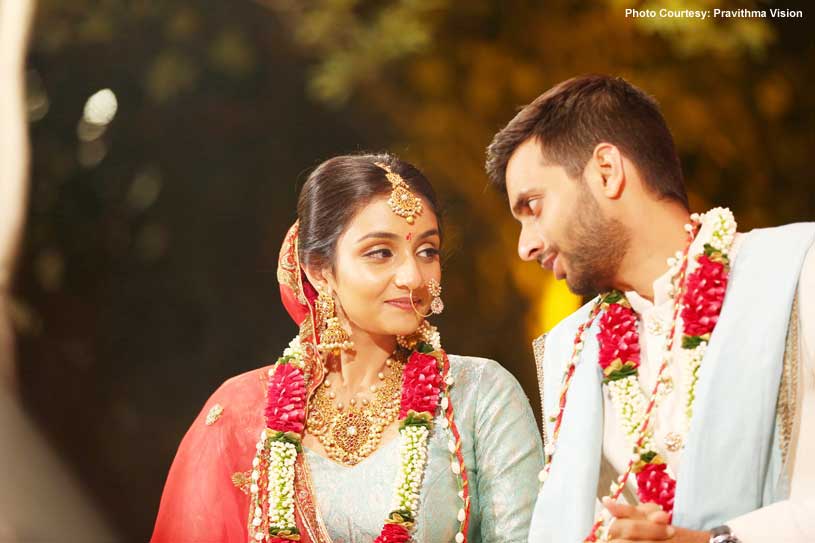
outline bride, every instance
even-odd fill
[[[538,487],[537,475],[542,466],[541,444],[529,403],[517,381],[493,360],[445,354],[437,331],[425,318],[442,311],[440,251],[442,236],[436,196],[428,180],[414,167],[390,155],[337,156],[321,164],[308,178],[298,199],[298,220],[287,233],[280,255],[278,273],[283,303],[300,330],[275,364],[229,379],[213,394],[181,443],[167,479],[152,539],[153,543],[232,542],[394,543],[399,542],[525,542]]]

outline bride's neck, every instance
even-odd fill
[[[395,336],[374,336],[362,333],[355,333],[353,338],[354,350],[342,352],[341,360],[330,367],[330,371],[336,371],[339,375],[339,384],[352,390],[369,386],[379,381],[378,374],[382,369],[387,358],[391,356],[397,346]]]

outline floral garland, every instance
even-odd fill
[[[729,209],[716,208],[703,215],[692,214],[692,223],[685,226],[689,236],[685,251],[668,260],[672,274],[674,305],[673,324],[667,338],[663,358],[652,393],[648,399],[643,396],[638,380],[640,353],[637,316],[622,293],[614,291],[601,295],[593,307],[586,322],[578,328],[571,358],[565,370],[558,408],[554,421],[553,442],[545,447],[546,465],[541,474],[541,482],[545,481],[550,470],[570,383],[584,343],[584,334],[601,312],[597,337],[599,346],[598,361],[614,407],[618,414],[623,431],[634,451],[627,468],[611,486],[609,497],[615,500],[621,495],[626,482],[633,472],[636,476],[638,497],[641,503],[655,502],[672,515],[676,483],[662,457],[657,453],[653,438],[652,419],[659,400],[666,370],[670,364],[677,325],[681,316],[683,329],[682,348],[687,387],[683,436],[689,429],[699,369],[712,331],[715,326],[723,304],[729,269],[729,253],[736,231],[736,224]],[[702,251],[695,259],[695,269],[685,278],[689,265],[687,254],[699,224],[710,224],[712,232]],[[601,513],[584,541],[596,541],[607,534],[606,519]]]
[[[737,226],[731,210],[724,208],[717,208],[704,215],[704,219],[713,221],[712,235],[696,259],[697,268],[689,275],[682,303],[681,317],[684,324],[682,343],[685,360],[683,367],[688,385],[688,392],[686,396],[684,424],[682,435],[687,435],[693,414],[693,408],[698,372],[712,332],[716,324],[723,305],[730,271],[730,253],[735,237]]]
[[[411,531],[418,513],[420,492],[427,461],[427,446],[435,415],[440,407],[445,415],[440,424],[451,431],[449,446],[452,457],[451,469],[457,476],[462,504],[458,514],[459,530],[455,539],[457,543],[466,542],[470,502],[467,476],[461,446],[461,437],[455,424],[453,406],[449,399],[449,389],[453,384],[448,357],[440,347],[437,335],[432,337],[433,345],[420,342],[410,356],[404,370],[399,420],[401,470],[397,475],[392,509],[375,543],[408,543],[411,539]],[[294,486],[296,457],[302,450],[301,441],[305,426],[306,385],[304,375],[303,354],[297,336],[270,371],[265,413],[266,427],[261,433],[253,463],[252,482],[250,489],[250,537],[254,542],[281,543],[300,539],[295,519]]]
[[[665,511],[672,515],[676,481],[667,470],[667,464],[657,451],[653,439],[651,420],[657,406],[658,394],[663,375],[669,364],[669,354],[672,350],[675,333],[675,324],[669,335],[665,354],[650,401],[645,399],[639,386],[638,373],[640,362],[638,322],[636,314],[622,293],[614,291],[602,296],[600,303],[605,310],[599,322],[599,331],[597,335],[599,346],[598,362],[603,371],[604,383],[608,390],[626,436],[634,453],[626,470],[611,487],[611,498],[616,499],[621,493],[625,483],[632,472],[636,475],[638,497],[641,503],[655,502]],[[676,307],[673,321],[676,322]]]

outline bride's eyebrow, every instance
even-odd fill
[[[438,229],[430,229],[421,234],[418,238],[418,239],[422,239],[433,236],[434,235],[439,235],[439,233]]]
[[[373,238],[394,240],[399,239],[397,235],[390,232],[378,231],[376,232],[372,232],[365,235],[361,237],[357,240],[357,243],[361,242],[365,240]]]

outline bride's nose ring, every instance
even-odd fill
[[[443,313],[444,308],[444,304],[441,298],[442,287],[436,279],[430,279],[428,282],[427,287],[429,294],[433,297],[430,304],[430,312],[426,314],[419,312],[414,303],[413,296],[413,289],[409,289],[409,297],[411,306],[416,314],[423,318],[429,317],[430,315]]]

